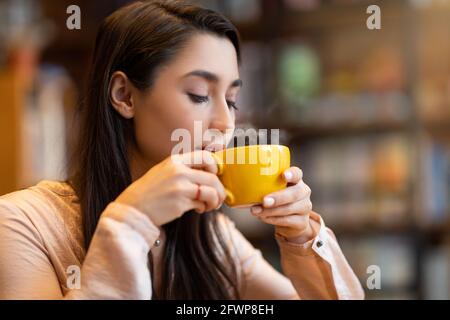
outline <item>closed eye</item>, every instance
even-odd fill
[[[209,101],[209,97],[207,96],[203,96],[190,93],[188,93],[188,95],[192,102],[195,103],[199,104],[208,102]],[[236,102],[228,100],[226,101],[228,106],[228,107],[232,108],[236,110],[239,110],[237,106],[236,107]]]
[[[239,110],[237,106],[236,107],[236,102],[231,101],[227,100],[227,102],[228,106],[236,110]]]
[[[202,96],[190,93],[188,93],[188,95],[192,102],[200,104],[200,103],[204,103],[209,101],[209,100],[208,96]]]

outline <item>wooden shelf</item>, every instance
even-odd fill
[[[420,226],[416,224],[404,224],[382,225],[371,224],[351,225],[341,225],[329,226],[337,236],[363,237],[393,235],[403,235],[420,236],[425,238],[425,240],[439,240],[443,237],[448,236],[450,239],[450,222],[442,222],[427,226]]]
[[[344,124],[329,126],[320,126],[318,125],[314,126],[310,125],[306,126],[277,123],[262,123],[258,124],[258,127],[262,128],[286,130],[292,140],[305,140],[326,137],[337,137],[361,135],[379,134],[384,133],[403,132],[409,129],[409,123],[391,122],[389,123],[356,124],[350,124],[344,125]]]
[[[424,121],[423,125],[425,130],[433,134],[438,134],[442,133],[446,134],[450,133],[450,119],[446,117],[445,118],[437,120],[428,121]]]
[[[361,2],[356,3],[346,4],[329,4],[321,5],[316,9],[301,11],[296,11],[292,10],[284,12],[284,22],[280,32],[282,36],[295,35],[306,32],[306,33],[315,32],[320,30],[333,29],[347,27],[354,27],[359,25],[364,26],[368,16],[366,12],[367,7],[373,3],[369,1]],[[383,16],[383,24],[400,24],[404,13],[405,5],[400,1],[389,1],[380,5]]]
[[[425,226],[422,230],[422,231],[426,237],[426,240],[430,243],[435,243],[439,244],[440,243],[447,238],[450,240],[450,221],[444,221],[441,223],[436,223],[431,225]]]
[[[26,173],[27,169],[23,167],[22,131],[23,133],[22,122],[26,98],[25,93],[26,88],[23,82],[17,74],[7,71],[2,71],[0,74],[0,95],[2,98],[2,107],[0,121],[0,133],[2,137],[0,140],[0,195],[14,191],[22,187],[22,178]]]
[[[395,235],[399,234],[402,235],[406,235],[415,231],[416,229],[413,225],[403,224],[384,225],[370,224],[363,224],[359,225],[340,225],[330,226],[331,230],[338,236],[364,237],[369,236],[382,236],[387,234],[391,235]]]

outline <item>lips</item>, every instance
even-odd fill
[[[202,150],[211,151],[209,152],[214,152],[219,151],[224,149],[226,147],[222,144],[210,144],[212,145],[208,145],[202,146]]]

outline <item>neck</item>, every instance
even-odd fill
[[[135,181],[141,177],[152,167],[156,164],[151,161],[148,160],[143,157],[140,152],[139,152],[133,148],[129,151],[129,162],[130,170],[132,181],[133,182]]]

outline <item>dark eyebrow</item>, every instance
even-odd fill
[[[195,70],[190,72],[183,76],[183,78],[190,76],[197,76],[205,79],[210,82],[218,82],[220,78],[216,75],[210,72],[203,70]],[[243,84],[241,79],[237,79],[232,82],[230,86],[233,87],[242,87],[242,83]]]

